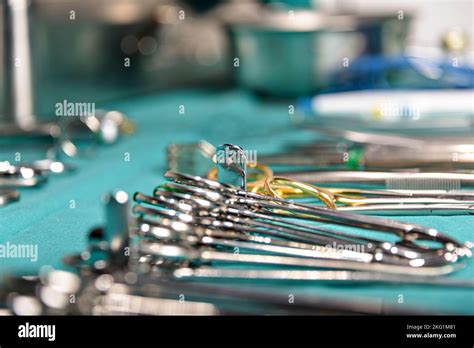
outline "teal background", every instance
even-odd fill
[[[20,201],[0,209],[0,243],[38,244],[40,258],[34,263],[23,259],[0,259],[0,273],[34,273],[43,265],[60,266],[62,257],[66,254],[81,251],[85,246],[87,233],[93,227],[103,223],[103,211],[100,197],[105,192],[119,188],[131,194],[137,191],[151,193],[153,188],[164,181],[162,175],[166,167],[165,147],[171,142],[191,142],[205,139],[215,145],[222,143],[233,143],[262,154],[278,151],[288,142],[307,142],[317,137],[314,133],[293,127],[288,112],[288,103],[265,101],[245,92],[238,90],[220,92],[209,90],[204,91],[184,90],[131,98],[100,106],[112,109],[117,109],[127,114],[138,125],[135,135],[125,137],[115,144],[98,148],[94,157],[73,160],[80,168],[77,172],[52,176],[42,188],[21,189],[22,196]],[[438,313],[474,314],[474,292],[470,289],[458,289],[406,286],[371,285],[337,286],[305,284],[275,284],[274,288],[294,295],[297,302],[298,294],[329,295],[346,299],[357,298],[369,299],[380,303],[381,308],[386,305],[416,307]],[[409,216],[401,220],[428,225],[462,240],[471,240],[473,236],[474,220],[473,216]],[[467,279],[474,279],[474,263],[469,259],[467,267],[452,276]],[[185,105],[185,115],[179,113],[179,105]],[[75,200],[75,209],[69,208],[70,200]],[[399,295],[403,295],[404,304],[397,303]],[[126,152],[130,153],[130,161],[126,162],[124,158]],[[10,151],[5,148],[2,153]]]

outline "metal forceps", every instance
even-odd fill
[[[257,211],[297,219],[328,222],[356,227],[382,232],[388,232],[401,238],[400,245],[409,246],[421,251],[431,250],[436,251],[445,250],[447,260],[459,256],[471,256],[472,242],[467,242],[463,244],[443,234],[435,229],[419,225],[371,216],[364,216],[343,212],[336,211],[299,202],[291,202],[275,197],[270,197],[250,192],[244,191],[234,187],[200,177],[172,172],[166,172],[164,176],[174,182],[174,189],[192,193],[216,201],[222,200],[251,207]],[[423,240],[437,242],[442,245],[443,249],[426,247],[416,243]]]

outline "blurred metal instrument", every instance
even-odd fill
[[[413,308],[401,308],[381,304],[371,300],[350,300],[327,296],[301,295],[297,303],[291,304],[278,290],[264,289],[260,290],[201,283],[190,283],[168,279],[161,279],[162,275],[150,273],[143,274],[135,273],[133,268],[126,267],[113,273],[87,273],[79,275],[67,271],[49,270],[40,277],[7,277],[3,283],[0,296],[8,298],[8,312],[15,315],[207,315],[251,315],[274,314],[286,315],[331,314],[419,314],[423,312]],[[186,294],[186,301],[177,300],[182,294]],[[72,295],[78,300],[73,302],[66,300]]]
[[[6,91],[11,91],[10,99],[12,104],[7,112],[11,113],[11,120],[21,129],[32,129],[37,126],[33,108],[33,100],[32,67],[30,47],[31,45],[29,32],[30,32],[28,16],[29,0],[19,0],[17,1],[7,1],[5,9],[7,13],[6,17],[7,25],[11,28],[9,32],[10,36],[5,43],[11,47],[6,51],[12,54],[8,57],[9,67],[7,70],[7,74],[10,80],[10,84]]]
[[[179,279],[196,280],[206,281],[213,280],[227,280],[240,281],[244,280],[259,281],[277,281],[315,283],[319,283],[324,282],[336,284],[343,284],[353,282],[373,284],[394,284],[401,285],[405,284],[423,286],[448,286],[474,288],[474,281],[470,280],[462,280],[447,278],[436,278],[430,277],[389,275],[384,273],[324,270],[276,270],[254,269],[250,270],[234,269],[218,269],[207,267],[199,267],[198,269],[186,268],[180,268],[174,272],[175,277]]]
[[[20,196],[20,194],[18,191],[14,190],[4,189],[0,189],[0,206],[4,206],[12,202],[19,200]],[[1,184],[0,186],[1,188]]]
[[[438,170],[449,169],[474,169],[474,149],[472,144],[466,145],[462,144],[456,145],[443,144],[435,145],[426,144],[420,141],[419,147],[411,147],[409,143],[405,146],[367,145],[361,148],[356,147],[346,151],[344,150],[340,151],[335,148],[326,150],[309,150],[305,152],[291,152],[279,154],[263,156],[259,156],[259,161],[265,164],[272,165],[317,166],[332,166],[336,165],[343,166],[349,169],[387,169],[418,168]]]
[[[43,171],[34,168],[22,166],[18,166],[12,165],[8,162],[0,162],[0,187],[30,187],[40,185],[47,181],[47,177]]]
[[[474,186],[474,173],[428,172],[413,172],[411,171],[401,172],[363,171],[330,171],[313,170],[315,171],[297,171],[277,172],[276,175],[316,184],[350,184],[352,187],[372,185],[381,186],[387,189],[400,190],[459,190],[463,188],[469,188]]]
[[[98,144],[113,144],[123,135],[134,133],[135,125],[123,114],[114,110],[97,110],[94,115],[90,115],[85,117],[75,117],[67,120],[61,124],[61,131],[58,137],[58,142],[57,147],[65,154],[70,157],[74,157],[93,153]]]

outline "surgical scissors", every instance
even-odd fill
[[[258,211],[285,217],[335,223],[394,234],[400,238],[403,245],[417,246],[416,241],[435,241],[441,243],[446,250],[460,256],[471,255],[471,242],[464,245],[432,228],[424,227],[424,226],[371,216],[363,216],[351,213],[341,212],[299,202],[289,201],[275,197],[264,196],[256,193],[244,191],[238,188],[200,177],[167,171],[164,176],[175,183],[166,183],[170,188],[187,192],[215,201],[225,201],[247,205]]]
[[[473,283],[447,278],[433,278],[451,273],[463,267],[464,263],[454,263],[459,259],[454,253],[433,249],[411,248],[402,242],[398,247],[404,252],[397,252],[395,245],[382,243],[365,251],[341,250],[322,245],[314,244],[317,240],[311,240],[311,234],[320,239],[319,243],[328,243],[331,239],[339,242],[348,235],[322,228],[325,234],[318,235],[317,227],[309,234],[310,226],[300,222],[292,226],[292,221],[285,225],[286,219],[264,212],[248,210],[248,200],[241,206],[214,188],[220,187],[239,190],[230,186],[205,179],[177,173],[166,173],[176,180],[156,188],[152,197],[137,192],[133,197],[136,203],[132,210],[138,217],[136,234],[141,237],[136,248],[139,256],[139,263],[170,273],[174,278],[182,280],[216,280],[289,281],[328,283],[356,284],[368,283],[430,285],[462,287],[474,287]],[[218,267],[222,263],[237,266],[242,265],[272,268],[270,269],[252,268],[244,270],[227,267],[223,269]],[[192,186],[194,182],[199,182],[198,187]],[[186,191],[184,187],[194,187]],[[367,241],[361,238],[358,243]],[[293,231],[297,237],[292,236]]]
[[[295,189],[294,193],[289,192],[289,196],[302,197],[313,197],[321,200],[328,208],[343,211],[347,211],[365,213],[379,213],[383,215],[392,214],[396,214],[406,215],[407,213],[416,214],[434,213],[439,215],[444,214],[450,215],[461,214],[474,214],[474,192],[440,191],[375,190],[363,189],[317,187],[313,185],[295,180],[282,177],[269,177],[265,183],[265,188],[268,193],[275,197],[283,198],[288,195],[284,193],[284,188],[291,188]],[[335,203],[343,203],[342,207]],[[360,196],[364,194],[367,196]]]
[[[451,273],[464,264],[455,262],[459,257],[458,253],[447,250],[450,246],[439,249],[425,248],[403,240],[397,244],[357,237],[323,228],[318,232],[318,226],[288,220],[286,215],[264,210],[259,211],[255,201],[255,194],[249,193],[253,200],[223,195],[216,187],[239,190],[230,186],[202,178],[174,173],[165,174],[177,179],[157,188],[152,197],[137,192],[133,198],[138,204],[134,206],[133,212],[138,215],[138,234],[144,239],[139,243],[140,262],[156,266],[161,269],[176,269],[172,274],[180,279],[218,279],[220,270],[211,270],[212,275],[208,277],[199,273],[205,264],[223,263],[255,265],[280,268],[297,267],[298,271],[288,273],[294,280],[327,282],[331,280],[345,283],[358,282],[357,277],[363,282],[373,281],[378,283],[401,284],[409,283],[420,284],[418,280],[403,279],[406,275],[415,277],[427,277]],[[332,241],[338,245],[350,242],[367,246],[362,252],[350,250],[338,250],[327,245]],[[229,269],[223,279],[256,279],[261,274],[250,269],[247,278]],[[271,273],[262,275],[262,280],[277,280],[285,274],[285,270],[277,269]],[[472,286],[472,284],[441,279],[437,285],[432,280],[425,283],[434,285]],[[195,269],[189,277],[180,276],[179,270],[190,265]],[[383,277],[379,273],[399,275],[399,278]],[[465,257],[470,255],[469,244],[466,244]],[[310,271],[323,268],[329,271],[317,273]],[[375,273],[373,277],[362,272]],[[257,204],[268,205],[266,200]],[[344,273],[348,271],[361,274]]]
[[[342,211],[350,211],[376,215],[421,215],[430,214],[443,215],[474,214],[474,191],[440,190],[395,190],[348,188],[318,187],[297,180],[279,176],[273,176],[272,170],[264,165],[260,164],[255,168],[260,172],[252,174],[254,181],[248,182],[248,188],[253,192],[270,195],[274,197],[285,198],[316,198],[321,201],[330,209],[336,209]],[[216,178],[216,170],[211,170],[207,176],[212,179]],[[335,203],[343,203],[342,207]]]
[[[180,228],[187,231],[191,229],[185,224],[191,224],[195,234],[200,228],[233,231],[246,234],[256,234],[294,241],[286,244],[285,246],[315,250],[315,244],[324,246],[332,244],[356,246],[372,254],[350,252],[346,250],[344,255],[338,253],[336,256],[354,260],[356,254],[358,261],[377,260],[389,263],[394,254],[402,258],[396,258],[391,261],[400,264],[405,257],[413,264],[421,263],[428,264],[442,264],[446,263],[445,255],[441,250],[437,250],[435,254],[428,255],[428,251],[423,249],[415,250],[400,244],[394,244],[390,243],[340,232],[325,227],[282,219],[265,213],[257,213],[236,205],[227,206],[222,204],[218,206],[199,197],[201,208],[193,204],[192,198],[183,196],[174,196],[175,198],[166,198],[177,194],[160,190],[160,195],[156,195],[157,191],[155,189],[155,196],[151,197],[138,193],[133,197],[136,202],[161,207],[167,209],[154,209],[137,205],[132,210],[140,216],[159,216],[158,220],[145,220],[146,223],[163,225],[167,223],[168,219],[172,219],[172,226],[179,224]],[[275,243],[275,239],[267,238],[256,242]],[[323,248],[325,257],[331,257],[330,248]],[[204,205],[208,209],[201,209]],[[213,213],[208,213],[211,209]],[[205,233],[208,237],[210,233]]]
[[[462,264],[427,266],[428,262],[422,267],[419,259],[405,261],[394,259],[390,261],[375,254],[345,250],[339,250],[327,247],[319,247],[315,250],[303,249],[295,247],[280,246],[269,243],[242,241],[232,239],[225,233],[207,233],[200,235],[193,234],[195,230],[191,227],[187,228],[164,222],[165,223],[142,223],[139,228],[140,236],[149,237],[160,242],[152,242],[148,240],[141,240],[139,247],[140,253],[148,255],[152,254],[165,258],[171,258],[202,264],[217,262],[288,266],[308,268],[347,269],[362,271],[374,271],[395,274],[407,274],[429,276],[437,276],[450,273],[462,267]],[[239,253],[234,252],[239,249]]]

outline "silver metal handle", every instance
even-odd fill
[[[9,45],[11,50],[11,54],[7,71],[9,78],[7,82],[7,89],[12,94],[10,97],[11,104],[9,109],[12,119],[20,128],[27,129],[35,125],[36,121],[34,116],[32,75],[31,66],[30,37],[29,33],[28,12],[30,5],[30,0],[9,0],[7,3],[7,17],[8,21],[6,25],[10,27],[10,34],[7,38],[7,45]]]

